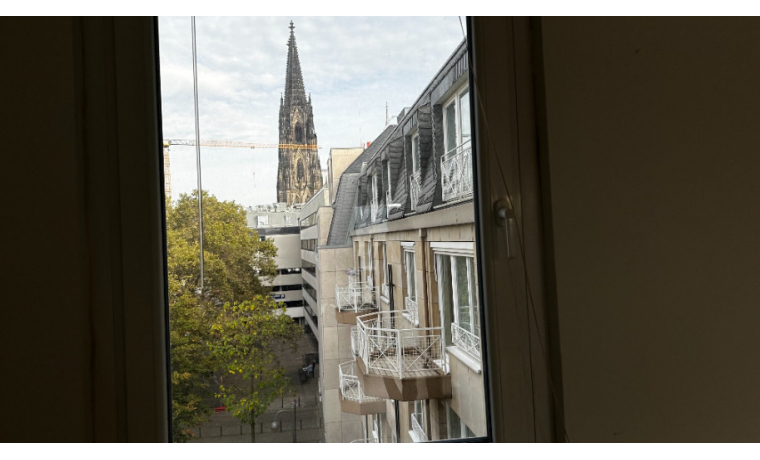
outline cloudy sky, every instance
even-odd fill
[[[391,117],[412,104],[464,37],[458,17],[449,17],[228,17],[222,18],[198,17],[196,21],[198,68],[200,136],[202,140],[223,140],[262,143],[278,143],[278,119],[280,95],[284,87],[290,19],[294,21],[296,38],[306,91],[311,94],[321,163],[325,169],[330,147],[355,147],[372,140],[384,129],[386,101]],[[277,149],[239,149],[201,148],[203,187],[221,199],[235,201],[246,206],[276,202]],[[191,26],[190,17],[161,17],[159,23],[163,125],[164,138],[194,139],[194,124]],[[173,146],[171,152],[172,194],[174,199],[196,188],[195,147]]]

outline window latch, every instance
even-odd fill
[[[516,256],[517,242],[516,238],[517,234],[516,218],[511,201],[508,197],[503,197],[495,202],[493,208],[495,221],[497,226],[505,228],[506,234],[507,254],[507,258],[512,259]]]

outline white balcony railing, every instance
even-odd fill
[[[415,211],[419,201],[421,190],[421,171],[418,171],[410,176],[410,190],[411,210]]]
[[[435,375],[444,370],[441,366],[443,345],[440,327],[419,328],[409,320],[407,311],[388,311],[367,314],[357,317],[357,326],[359,353],[367,368],[367,372],[388,375],[401,379]]]
[[[476,335],[452,322],[451,327],[452,343],[475,358],[479,360],[481,359],[480,338]]]
[[[368,286],[373,286],[373,275],[371,272],[367,275],[366,280],[366,282]]]
[[[350,328],[351,347],[352,355],[357,356],[359,352],[360,348],[360,337],[356,326]]]
[[[361,383],[357,375],[356,365],[355,361],[349,361],[339,365],[339,380],[342,399],[360,403],[382,402],[384,399],[365,395],[362,390]]]
[[[427,441],[427,436],[425,432],[424,428],[421,423],[422,418],[422,414],[414,413],[411,416],[412,433],[413,433],[415,438],[415,442],[423,442]]]
[[[352,311],[357,312],[370,310],[374,309],[376,305],[375,300],[375,290],[373,286],[367,283],[353,282],[349,278],[349,284],[346,286],[335,285],[337,307],[339,311]]]
[[[389,292],[389,285],[387,284],[382,284],[381,287],[381,295],[387,299],[391,298],[390,297]]]
[[[472,157],[471,143],[468,141],[446,153],[441,160],[442,188],[442,197],[443,201],[449,201],[461,199],[471,196],[473,192]]]
[[[419,324],[419,319],[418,306],[416,298],[405,297],[405,310],[404,314],[415,326]]]

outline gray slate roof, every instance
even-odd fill
[[[348,243],[348,234],[354,223],[354,209],[357,203],[356,196],[361,170],[362,163],[370,160],[384,144],[396,127],[395,125],[389,125],[356,159],[344,172],[340,177],[335,200],[333,204],[334,211],[327,242],[328,246],[342,246]]]

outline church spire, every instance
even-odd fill
[[[288,52],[286,74],[284,103],[287,105],[298,105],[306,103],[306,98],[301,69],[294,31],[295,26],[290,20],[290,35],[288,43]]]

